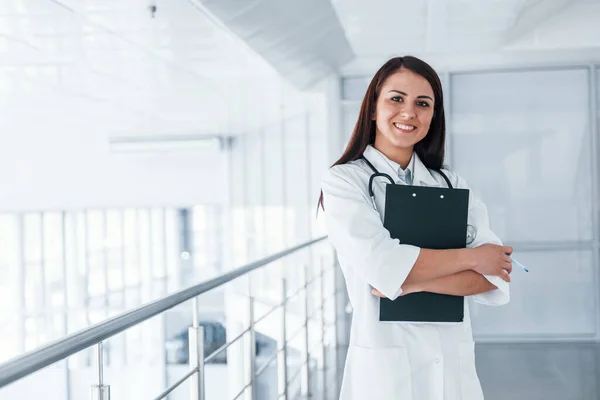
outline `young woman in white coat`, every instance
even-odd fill
[[[504,245],[490,229],[486,206],[470,193],[468,221],[477,231],[475,240],[466,249],[432,250],[403,244],[391,238],[383,223],[385,204],[385,179],[374,182],[375,209],[369,194],[368,185],[372,170],[361,157],[365,157],[380,172],[390,175],[399,184],[448,187],[438,171],[442,170],[455,188],[468,188],[466,181],[449,169],[444,168],[445,124],[442,89],[438,75],[428,64],[414,57],[398,57],[390,60],[376,73],[367,90],[353,134],[343,155],[326,173],[323,179],[320,206],[324,211],[325,225],[330,240],[338,254],[353,311],[350,341],[340,396],[340,400],[481,400],[483,395],[475,367],[474,350],[469,312],[466,303],[464,322],[451,324],[378,322],[379,296],[393,299],[406,294],[422,291],[470,297],[478,303],[497,306],[508,303],[512,248]]]

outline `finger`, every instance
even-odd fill
[[[507,271],[508,275],[509,274],[511,273],[513,269],[512,262],[508,262],[508,264],[507,262],[503,268]]]
[[[372,294],[378,297],[384,298],[385,296],[380,292],[376,289],[373,288],[372,290]]]
[[[513,252],[513,248],[510,246],[503,246],[503,250],[505,254],[511,255]]]
[[[510,276],[509,275],[506,270],[502,269],[502,271],[499,276],[502,279],[507,282],[510,282],[511,280]]]

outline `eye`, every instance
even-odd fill
[[[402,97],[398,96],[395,96],[391,98],[392,101],[397,102],[401,102],[403,101]]]
[[[416,104],[421,107],[429,107],[429,103],[428,103],[424,101],[418,101]]]

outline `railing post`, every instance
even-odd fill
[[[254,297],[250,296],[248,299],[248,308],[249,329],[247,339],[247,343],[243,346],[244,356],[244,361],[248,364],[246,370],[246,382],[250,384],[247,393],[246,399],[257,400],[256,386],[256,339],[255,320]]]
[[[306,263],[303,267],[302,271],[304,287],[304,295],[303,299],[304,301],[303,308],[304,324],[305,330],[304,334],[303,355],[303,360],[301,382],[301,396],[306,397],[310,397],[310,366],[309,327],[309,291],[308,284],[309,280],[308,271],[308,266]]]
[[[327,362],[326,364],[327,350],[325,341],[326,335],[326,323],[325,300],[325,266],[324,257],[321,257],[320,264],[320,305],[321,333],[322,365],[322,385],[324,393],[323,394],[324,398],[326,398],[327,386],[326,384],[327,380]]]
[[[281,298],[282,299],[281,306],[280,342],[278,346],[278,360],[277,364],[278,372],[278,399],[288,400],[288,392],[287,355],[287,334],[286,330],[287,298],[287,283],[286,278],[282,279]]]
[[[97,356],[98,378],[98,385],[92,385],[91,390],[91,400],[110,400],[110,385],[104,385],[103,368],[103,343],[99,342],[97,345]]]
[[[205,388],[204,347],[204,332],[203,327],[199,326],[198,305],[198,297],[195,297],[193,301],[193,325],[189,329],[188,333],[189,343],[189,364],[195,368],[196,372],[192,377],[190,381],[190,400],[205,400]]]

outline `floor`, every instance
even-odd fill
[[[481,344],[476,346],[476,365],[486,400],[503,400],[507,399],[520,400],[600,400],[599,380],[600,376],[600,344],[559,343],[561,344]]]
[[[600,344],[561,343],[559,344],[477,344],[476,349],[476,365],[486,400],[600,400]],[[315,386],[312,399],[334,399],[338,398],[332,391],[335,386],[335,375],[330,375],[327,396],[321,395]],[[345,348],[338,353],[338,362],[343,365],[345,354]],[[314,384],[320,387],[322,380]]]

